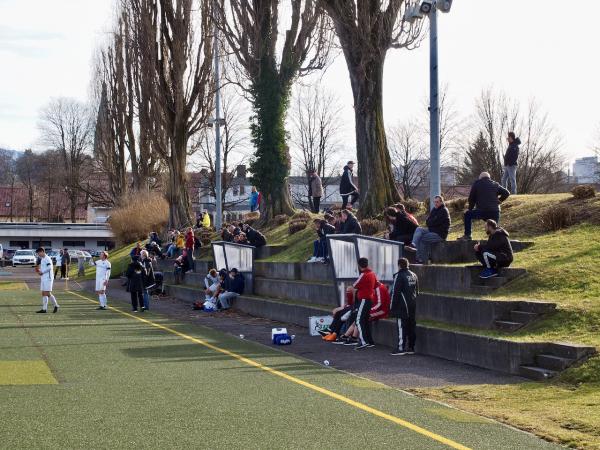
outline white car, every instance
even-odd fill
[[[27,265],[36,266],[36,253],[32,250],[17,250],[13,256],[12,261],[12,266],[15,267],[18,265]]]

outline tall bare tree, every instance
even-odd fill
[[[310,181],[308,171],[312,169],[321,177],[325,191],[338,165],[337,154],[341,146],[341,107],[338,99],[335,95],[318,85],[314,86],[300,86],[296,89],[292,107],[290,111],[289,119],[291,126],[291,140],[292,154],[296,164],[301,170],[302,174],[307,177],[307,189],[298,198],[294,198],[295,203],[308,204],[312,208],[312,198],[309,194],[308,185]]]
[[[39,180],[41,173],[39,161],[40,160],[39,155],[33,153],[31,149],[27,149],[19,157],[16,162],[16,173],[20,182],[27,189],[27,211],[29,222],[34,222],[34,210],[36,207],[36,186]]]
[[[388,130],[390,152],[392,159],[392,165],[401,189],[402,193],[405,198],[413,198],[415,190],[422,186],[428,180],[429,170],[429,158],[427,146],[423,138],[422,129],[415,122],[401,123]]]
[[[14,202],[15,187],[17,180],[17,172],[16,161],[13,153],[4,149],[0,149],[0,167],[2,167],[2,172],[0,176],[0,183],[10,187],[10,192],[9,221],[13,222]]]
[[[361,191],[360,212],[362,216],[371,216],[377,214],[386,206],[398,200],[399,196],[394,181],[385,130],[383,111],[383,70],[387,51],[391,48],[413,48],[421,41],[422,20],[411,24],[403,20],[404,12],[411,2],[404,0],[319,0],[333,21],[348,69],[354,100],[359,187]]]
[[[237,63],[240,76],[239,82],[248,89],[255,113],[252,125],[252,140],[256,150],[250,165],[253,183],[262,191],[264,201],[261,207],[263,220],[267,220],[278,214],[290,214],[293,209],[287,182],[290,166],[289,148],[286,143],[285,121],[292,84],[297,77],[324,67],[331,42],[329,25],[317,0],[217,0],[219,4],[217,18],[226,41]],[[283,41],[279,42],[281,22],[287,23]]]
[[[57,150],[61,156],[63,180],[66,194],[69,201],[70,220],[76,222],[76,210],[81,198],[80,183],[85,174],[84,162],[88,161],[85,154],[91,150],[94,132],[92,113],[87,105],[74,99],[66,98],[58,98],[51,101],[41,112],[38,125],[41,137],[41,141],[48,149]]]

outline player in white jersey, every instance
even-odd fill
[[[48,300],[50,298],[54,306],[53,314],[54,313],[58,312],[59,306],[56,299],[52,293],[53,287],[54,275],[52,259],[46,253],[44,248],[40,247],[36,252],[40,259],[40,263],[36,270],[36,271],[41,277],[40,287],[42,298],[42,309],[36,312],[39,313],[47,313]]]
[[[107,306],[107,299],[106,292],[111,272],[111,264],[108,258],[108,253],[104,250],[100,255],[100,260],[91,260],[90,264],[96,266],[96,284],[95,289],[98,295],[100,306],[96,309],[104,310]]]

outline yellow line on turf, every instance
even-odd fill
[[[114,307],[108,307],[109,309],[157,328],[176,335],[182,338],[201,345],[215,351],[231,357],[244,363],[285,379],[289,381],[325,395],[347,404],[361,410],[394,423],[453,448],[463,450],[471,450],[463,445],[409,422],[334,392],[330,390],[305,381],[230,351],[217,346],[198,338],[196,338],[171,328],[126,312]],[[72,291],[66,291],[72,294],[93,303],[98,303],[87,297]]]

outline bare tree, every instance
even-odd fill
[[[391,48],[412,48],[420,43],[421,37],[422,20],[409,25],[403,18],[407,7],[412,5],[406,0],[319,0],[333,21],[344,54],[349,74],[354,100],[359,187],[361,191],[360,212],[362,216],[372,216],[379,213],[384,207],[398,200],[400,196],[395,185],[385,131],[383,111],[383,69],[387,52]]]
[[[36,186],[40,177],[41,173],[39,165],[39,157],[37,154],[33,153],[31,149],[26,149],[16,162],[16,173],[20,182],[27,189],[27,205],[28,217],[30,222],[34,222],[34,209],[36,206]]]
[[[4,149],[0,149],[0,167],[2,168],[2,172],[0,176],[0,182],[6,186],[10,186],[10,192],[9,221],[13,222],[14,201],[15,187],[17,180],[17,169],[15,157],[11,152]]]
[[[223,207],[226,211],[235,204],[225,202],[227,193],[231,188],[237,166],[243,163],[249,151],[248,141],[249,137],[248,120],[249,113],[245,100],[230,89],[223,89],[222,102],[222,113],[224,124],[221,129],[221,148],[222,196]],[[193,143],[193,147],[197,149],[199,159],[198,168],[205,169],[208,176],[208,193],[212,198],[216,198],[216,169],[215,140],[214,127],[203,129]]]
[[[392,128],[388,131],[390,152],[392,159],[392,165],[400,186],[402,193],[405,198],[413,198],[414,192],[428,180],[429,170],[429,160],[428,149],[423,138],[422,130],[415,122],[409,122],[404,124],[399,124]]]
[[[309,194],[308,184],[310,183],[309,170],[315,170],[322,180],[325,191],[338,165],[337,154],[341,144],[341,107],[337,97],[320,86],[299,86],[296,90],[292,108],[290,114],[292,155],[301,171],[302,175],[307,177],[307,186],[305,192],[293,192],[294,201],[300,204],[309,205],[313,210],[312,198]]]
[[[517,174],[517,184],[521,193],[527,193],[546,192],[555,184],[560,170],[563,164],[562,150],[562,140],[557,131],[550,121],[547,113],[543,112],[536,100],[532,100],[524,107],[517,101],[510,98],[502,92],[496,93],[491,88],[483,91],[476,105],[476,116],[475,129],[482,135],[486,142],[489,155],[484,161],[489,165],[485,169],[497,180],[501,179],[503,167],[503,156],[507,147],[506,138],[509,131],[514,131],[521,141],[520,151]],[[471,173],[472,179],[476,179],[479,173]],[[471,164],[476,170],[480,170],[477,164]],[[466,161],[467,166],[471,163]]]
[[[293,208],[286,179],[290,169],[290,156],[286,142],[285,121],[292,84],[297,77],[322,68],[326,65],[328,51],[331,43],[329,25],[317,0],[261,0],[257,1],[245,0],[219,0],[217,19],[223,31],[223,35],[237,62],[240,84],[246,87],[252,101],[255,114],[252,125],[252,140],[256,150],[250,165],[253,183],[262,191],[264,201],[261,207],[263,220],[268,220],[278,214],[290,214]],[[288,25],[283,41],[279,43],[280,31],[279,27],[284,16]]]
[[[58,98],[51,101],[41,112],[39,122],[39,128],[42,142],[50,149],[57,150],[60,154],[62,159],[65,189],[69,202],[70,218],[72,222],[76,222],[76,211],[81,195],[80,184],[84,174],[84,163],[86,159],[86,153],[91,149],[94,131],[92,115],[88,106],[74,99],[66,98]]]

